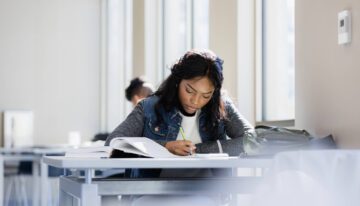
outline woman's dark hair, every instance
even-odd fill
[[[224,105],[221,99],[221,89],[223,81],[223,76],[222,69],[223,61],[210,50],[200,51],[192,50],[185,53],[171,68],[171,73],[154,94],[159,97],[159,100],[155,106],[155,110],[157,118],[158,124],[162,123],[163,119],[160,113],[160,109],[163,108],[167,111],[169,111],[174,107],[181,108],[181,106],[178,95],[178,87],[182,79],[192,79],[198,77],[208,77],[213,84],[215,89],[210,100],[202,109],[207,114],[206,123],[206,130],[214,134],[218,134],[218,124],[220,119],[225,117]]]
[[[130,101],[134,95],[140,95],[146,97],[152,94],[153,92],[152,88],[151,88],[145,80],[141,77],[137,77],[133,79],[132,79],[129,86],[125,89],[125,95],[127,100]]]

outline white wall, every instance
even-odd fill
[[[80,131],[84,139],[90,139],[99,130],[99,64],[100,49],[99,33],[100,1],[88,0],[0,0],[0,110],[11,109],[29,109],[34,111],[35,121],[34,119],[35,128],[34,132],[35,144],[60,143],[67,143],[68,131]]]
[[[295,25],[296,31],[295,38],[296,52],[295,50],[296,68],[296,127],[306,129],[313,133],[321,136],[331,133],[335,136],[340,147],[347,148],[360,148],[360,111],[359,107],[360,103],[360,83],[359,79],[360,75],[360,60],[359,56],[360,52],[360,0],[298,0],[295,5]],[[347,46],[339,46],[337,43],[337,13],[344,9],[348,9],[352,11],[353,27],[353,40],[351,44]]]

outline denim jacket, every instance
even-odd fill
[[[144,127],[143,136],[147,137],[153,140],[160,142],[160,143],[170,141],[175,141],[178,135],[182,120],[182,117],[177,109],[173,109],[169,112],[164,111],[166,110],[161,109],[160,113],[162,116],[164,121],[161,125],[156,125],[157,117],[154,110],[154,104],[158,101],[158,97],[154,96],[145,100],[141,104],[144,110]],[[206,130],[205,126],[206,114],[201,112],[199,116],[199,131],[202,142],[206,142],[210,141],[214,137],[209,134]],[[218,136],[214,138],[225,140],[226,136],[224,126],[224,122],[220,122],[219,127]]]
[[[182,120],[179,109],[175,108],[168,112],[163,109],[163,108],[159,110],[163,118],[163,123],[159,125],[156,124],[157,118],[154,107],[159,98],[156,96],[151,96],[141,101],[127,117],[108,137],[105,144],[108,145],[112,138],[119,137],[147,137],[155,141],[164,146],[166,142],[176,140]],[[225,104],[226,115],[225,119],[220,120],[218,130],[218,134],[212,134],[206,131],[205,122],[207,114],[201,111],[199,117],[199,132],[202,142],[196,145],[196,153],[217,153],[221,151],[227,153],[231,156],[236,156],[244,151],[243,145],[244,139],[253,138],[253,128],[239,113],[231,101],[227,100],[223,100]],[[131,176],[154,177],[153,175],[133,175]],[[220,143],[221,148],[218,147]]]

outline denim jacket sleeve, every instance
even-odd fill
[[[105,143],[105,145],[109,145],[109,144],[111,140],[112,139],[116,137],[141,137],[143,133],[144,123],[144,115],[143,108],[141,104],[138,104],[133,110],[120,125],[116,127],[114,131],[109,135]]]
[[[252,139],[254,136],[254,129],[250,123],[239,113],[235,106],[231,101],[225,100],[226,119],[225,117],[224,122],[226,134],[228,138],[225,140],[212,141],[196,144],[196,152],[201,153],[215,153],[220,152],[219,143],[224,153],[228,153],[231,156],[236,156],[244,152],[244,141],[247,141],[247,139]]]

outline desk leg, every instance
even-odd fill
[[[236,192],[234,192],[229,195],[231,195],[230,199],[231,197],[229,205],[231,206],[235,206],[237,205],[238,197],[238,193]],[[232,177],[237,177],[238,175],[238,168],[232,168]]]
[[[48,182],[48,167],[43,161],[43,159],[41,159],[40,162],[41,162],[40,167],[41,165],[41,171],[40,175],[41,181],[40,179],[41,185],[40,184],[41,197],[41,206],[47,206],[48,195],[52,195],[50,194],[48,194],[49,187]]]
[[[33,183],[32,200],[32,205],[40,205],[38,204],[39,196],[39,175],[40,177],[39,170],[39,163],[35,158],[32,163],[32,174],[33,180],[32,178]]]
[[[3,206],[4,202],[4,183],[5,185],[4,180],[4,161],[2,156],[0,154],[0,206]]]
[[[93,172],[95,170],[90,169],[86,169],[85,172],[85,183],[87,184],[91,184],[92,180]]]

